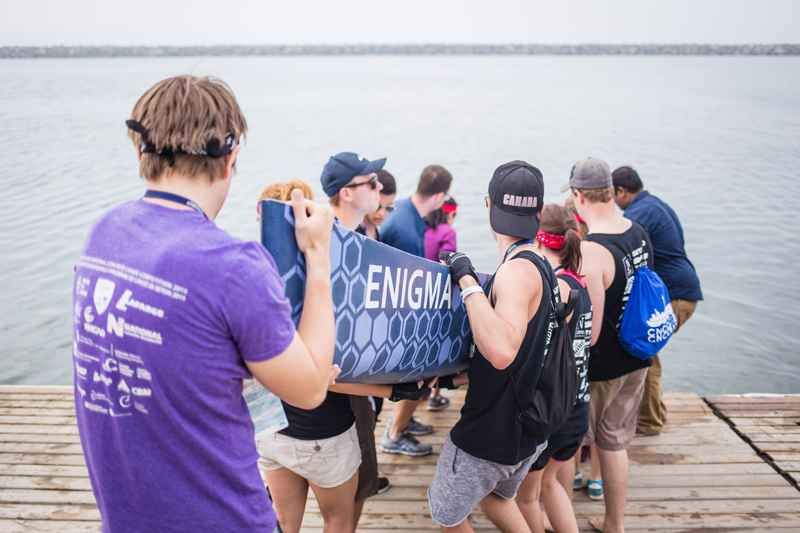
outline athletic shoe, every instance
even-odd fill
[[[422,423],[418,421],[412,417],[408,425],[407,430],[410,434],[415,436],[426,435],[432,433],[434,429],[433,425],[429,424]]]
[[[381,448],[384,453],[396,453],[411,456],[421,456],[430,454],[432,450],[432,445],[421,443],[412,435],[407,430],[402,432],[397,438],[393,439],[389,436],[389,430],[387,425],[387,429],[383,436],[381,443]]]
[[[588,484],[588,488],[589,498],[593,500],[603,500],[603,495],[602,480],[593,480],[589,479]]]
[[[387,491],[390,487],[390,483],[388,478],[386,477],[379,477],[378,480],[378,494],[380,494]]]
[[[427,408],[430,411],[438,411],[444,409],[449,406],[449,399],[441,395],[435,397],[431,397],[428,401]]]
[[[433,425],[421,423],[412,417],[408,425],[404,430],[413,435],[417,436],[431,434],[434,430]],[[386,423],[387,433],[389,428],[391,428],[393,420],[392,417],[389,417]]]
[[[577,490],[581,489],[583,485],[583,481],[582,474],[581,472],[575,472],[573,486],[573,490]]]

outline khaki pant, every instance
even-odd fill
[[[648,368],[643,368],[612,380],[600,382],[590,382],[589,426],[584,438],[583,445],[590,445],[595,444],[600,448],[607,451],[619,451],[627,449],[633,439],[636,428],[638,412]]]
[[[647,435],[659,435],[667,419],[667,410],[663,398],[663,392],[661,383],[662,367],[658,353],[652,358],[653,366],[649,367],[645,382],[644,392],[640,408],[637,429]],[[697,301],[677,299],[670,302],[677,319],[677,326],[673,332],[673,336],[680,328],[693,314],[697,305]]]

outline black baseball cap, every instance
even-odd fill
[[[321,177],[321,181],[324,192],[330,197],[334,195],[338,192],[354,178],[358,176],[376,173],[383,168],[386,158],[382,158],[374,161],[370,161],[358,154],[350,152],[343,152],[331,157],[324,168]]]
[[[497,233],[510,236],[531,239],[535,238],[538,233],[543,203],[544,186],[541,170],[523,161],[513,161],[497,167],[489,184],[489,195],[491,200],[490,215],[490,222],[493,230]]]

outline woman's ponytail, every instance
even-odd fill
[[[559,255],[559,262],[563,268],[579,275],[582,260],[581,247],[581,237],[578,233],[579,229],[578,223],[572,212],[566,207],[554,204],[550,204],[543,208],[539,231],[554,236],[563,237],[560,247],[551,246]]]
[[[572,228],[568,228],[565,233],[561,249],[559,251],[559,261],[563,268],[576,274],[579,275],[582,261],[581,248],[581,239],[576,230]]]

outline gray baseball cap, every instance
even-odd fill
[[[588,157],[577,162],[573,167],[571,171],[569,182],[561,187],[561,192],[565,192],[568,188],[591,189],[600,189],[613,186],[612,175],[609,166],[604,160]]]

